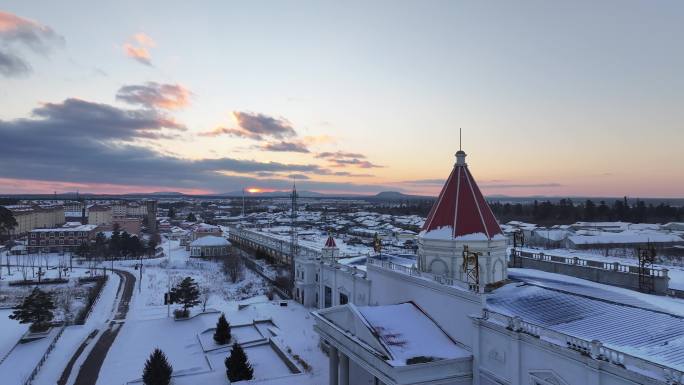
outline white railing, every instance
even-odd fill
[[[639,267],[634,265],[627,265],[616,262],[603,262],[575,257],[558,256],[541,252],[533,252],[518,250],[511,250],[511,257],[527,258],[540,261],[594,268],[619,272],[627,274],[639,274]],[[668,277],[668,269],[662,268],[646,268],[646,273],[654,277]]]
[[[274,235],[269,235],[253,230],[233,227],[229,227],[229,231],[230,237],[247,240],[270,248],[275,251],[286,254],[290,253],[291,243],[289,240],[282,239]],[[321,251],[322,250],[299,244],[298,247],[299,255],[316,258],[321,256]]]
[[[66,327],[62,325],[59,331],[53,340],[52,340],[47,349],[37,364],[34,368],[31,373],[24,382],[23,385],[30,385],[33,381],[37,375],[40,369],[45,362],[57,343],[57,340],[60,338]]]
[[[468,282],[442,275],[436,275],[431,273],[419,271],[417,268],[404,266],[387,261],[377,260],[379,259],[367,258],[367,264],[402,273],[411,276],[418,277],[430,280],[446,286],[450,286],[472,290],[471,286]]]
[[[337,262],[331,261],[323,261],[325,264],[339,270],[344,272],[348,272],[354,275],[358,276],[362,278],[367,278],[367,274],[365,270],[359,269],[355,266],[345,265],[347,264],[341,264]]]
[[[683,385],[684,372],[658,364],[643,358],[634,356],[605,346],[598,340],[588,340],[561,333],[523,320],[517,316],[510,316],[487,309],[483,309],[482,319],[505,327],[510,330],[530,335],[579,352],[594,359],[608,362],[626,369],[637,368],[637,372],[642,374],[647,373],[662,374],[662,378],[672,385]]]

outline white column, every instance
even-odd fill
[[[330,346],[329,353],[328,351],[329,357],[329,385],[338,385],[338,363],[339,365],[338,358],[338,351],[336,347]]]
[[[339,380],[340,384],[338,385],[349,385],[349,361],[348,356],[341,352],[339,354],[340,363],[339,374]]]

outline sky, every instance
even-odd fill
[[[175,191],[190,193],[226,193],[243,189],[288,190],[295,178],[299,189],[321,192],[370,194],[388,190],[419,194],[437,194],[453,166],[461,127],[468,165],[486,195],[684,197],[684,3],[680,1],[348,1],[97,1],[0,1],[0,193],[45,193],[74,191],[104,193]]]

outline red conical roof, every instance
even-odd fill
[[[447,237],[450,231],[450,237],[454,238],[472,234],[484,234],[488,240],[502,232],[490,208],[470,172],[465,161],[465,152],[459,150],[456,155],[457,161],[443,188],[437,200],[433,206],[424,224],[423,229],[426,233],[435,230],[441,230],[440,233],[444,232],[440,238]]]
[[[336,244],[334,239],[331,234],[326,241],[325,246],[327,248],[332,248],[336,247]]]

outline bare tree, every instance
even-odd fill
[[[28,280],[28,265],[25,263],[21,263],[23,264],[19,264],[18,267],[19,268],[22,275],[24,281]]]
[[[205,286],[200,288],[200,300],[202,305],[203,311],[204,312],[206,312],[206,306],[210,297],[212,293],[211,289]]]
[[[241,257],[235,253],[230,253],[232,254],[223,259],[223,269],[224,273],[228,276],[232,283],[235,283],[242,279],[243,263]]]
[[[35,277],[35,267],[37,256],[34,254],[29,254],[28,257],[32,273],[32,276]]]
[[[62,311],[64,315],[64,320],[66,324],[70,324],[73,320],[72,309],[72,303],[74,295],[74,288],[70,285],[66,285],[63,290],[59,294],[57,301],[57,305]]]

